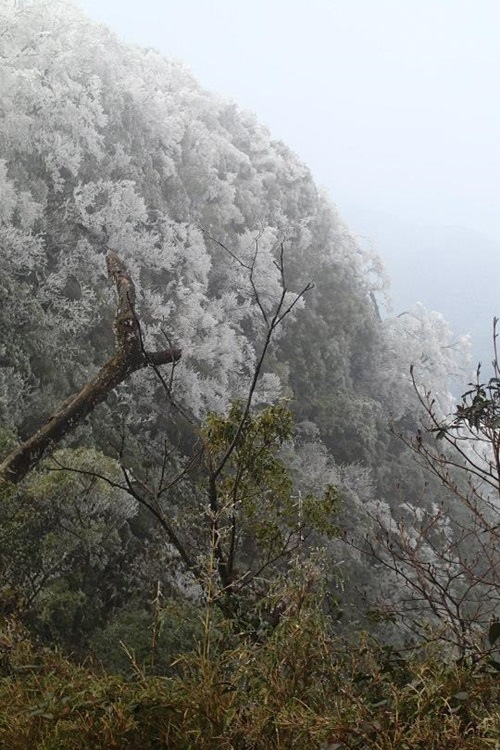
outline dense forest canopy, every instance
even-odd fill
[[[95,654],[111,669],[121,670],[126,659],[116,644],[130,637],[139,654],[148,649],[143,630],[150,614],[152,582],[166,599],[163,656],[153,666],[167,672],[170,658],[194,638],[200,604],[215,600],[222,615],[260,638],[292,608],[272,596],[298,558],[306,572],[314,560],[325,573],[332,616],[339,631],[364,626],[370,611],[386,634],[399,615],[412,638],[422,633],[421,613],[430,602],[412,571],[411,551],[418,548],[428,569],[442,561],[442,542],[464,526],[473,510],[454,507],[440,475],[430,476],[413,460],[411,439],[397,437],[415,432],[422,417],[440,420],[454,408],[448,385],[466,366],[466,339],[455,340],[443,317],[420,306],[394,317],[380,317],[386,284],[379,258],[361,249],[327,196],[317,189],[306,166],[250,114],[202,89],[182,64],[170,62],[153,50],[127,46],[65,1],[0,5],[1,112],[0,117],[0,417],[3,454],[30,436],[59,405],[92,378],[114,349],[114,300],[104,261],[117,253],[135,287],[134,306],[145,351],[182,350],[165,372],[148,366],[118,386],[20,486],[6,491],[2,509],[2,597],[6,610],[17,607],[37,638]],[[448,609],[430,610],[434,626],[452,618]],[[401,559],[379,545],[397,536]],[[496,609],[473,610],[484,626]],[[431,535],[422,533],[426,519],[433,519]],[[390,631],[394,643],[409,637]]]
[[[112,349],[112,292],[105,275],[105,254],[117,251],[133,276],[145,343],[152,348],[176,345],[184,354],[170,381],[175,407],[167,399],[155,375],[145,373],[122,385],[71,440],[109,452],[120,424],[131,455],[157,455],[165,435],[176,449],[189,450],[189,431],[178,410],[186,410],[196,422],[210,411],[224,412],[232,400],[246,395],[264,333],[262,310],[271,310],[282,289],[276,261],[278,248],[283,246],[288,295],[294,295],[310,280],[315,286],[276,334],[254,397],[254,405],[289,398],[298,426],[301,451],[312,452],[330,465],[336,481],[350,498],[343,511],[351,521],[372,502],[396,509],[393,488],[408,476],[402,449],[387,432],[389,413],[396,422],[414,421],[417,402],[409,377],[410,363],[447,408],[449,378],[459,370],[463,349],[440,316],[419,307],[395,318],[379,319],[377,300],[386,285],[379,259],[362,251],[327,197],[316,188],[307,167],[248,113],[200,88],[187,69],[154,52],[122,45],[108,29],[94,24],[70,4],[44,2],[2,6],[2,118],[0,122],[2,217],[1,417],[4,427],[26,438],[58,404],[88,380]],[[415,499],[415,488],[408,488],[407,502]],[[251,280],[247,268],[252,258],[254,262]]]
[[[255,280],[263,296],[272,300],[280,284],[272,253],[283,239],[287,247],[287,275],[294,291],[311,278],[317,289],[275,354],[282,366],[262,384],[263,397],[291,387],[295,395],[315,402],[326,386],[357,409],[375,411],[381,388],[398,387],[401,402],[410,362],[421,363],[436,390],[443,392],[454,361],[449,332],[443,322],[420,309],[380,326],[372,296],[382,285],[377,259],[362,253],[326,196],[319,194],[306,167],[248,114],[200,89],[187,70],[152,51],[125,47],[106,29],[91,23],[67,3],[3,6],[3,116],[1,124],[2,227],[5,280],[2,293],[7,314],[2,322],[3,422],[27,432],[61,393],[69,393],[94,368],[108,345],[111,293],[104,281],[102,256],[108,247],[120,252],[135,278],[148,340],[170,336],[186,352],[176,378],[177,397],[195,413],[224,408],[240,392],[245,373],[251,373],[260,320],[243,271],[210,237],[247,259],[260,244]],[[133,406],[148,411],[149,395],[134,393]]]

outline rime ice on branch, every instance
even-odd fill
[[[144,349],[140,325],[135,308],[135,289],[133,281],[126,267],[117,254],[110,252],[107,257],[108,276],[115,282],[117,293],[117,309],[114,323],[115,345],[115,352],[94,377],[75,394],[62,404],[46,421],[40,430],[10,453],[0,465],[0,485],[6,481],[15,484],[21,481],[29,471],[34,466],[47,454],[51,452],[65,435],[83,420],[98,404],[106,399],[109,393],[135,371],[148,366],[156,367],[177,361],[181,356],[181,350],[171,348],[164,350],[149,352]]]

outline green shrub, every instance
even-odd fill
[[[139,672],[131,679],[76,665],[59,653],[35,648],[14,622],[4,622],[1,635],[2,656],[0,686],[0,747],[12,750],[152,750],[161,747],[170,750],[316,750],[329,746],[338,750],[485,750],[497,747],[500,736],[500,690],[496,673],[443,662],[437,653],[423,652],[406,658],[365,638],[352,646],[331,635],[318,603],[308,601],[300,591],[288,600],[287,612],[270,637],[263,641],[229,638],[230,647],[223,648],[224,639],[202,638],[197,648],[177,660],[177,675],[168,677],[147,676]],[[217,623],[219,635],[224,627]]]

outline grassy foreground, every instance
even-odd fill
[[[132,676],[111,675],[91,666],[78,666],[58,652],[35,647],[24,630],[13,621],[4,621],[0,634],[0,747],[12,750],[150,750],[161,748],[172,750],[314,750],[327,747],[332,750],[472,750],[500,748],[500,685],[498,673],[444,662],[430,652],[404,659],[391,650],[361,639],[354,647],[327,634],[321,614],[310,608],[286,617],[272,635],[261,643],[244,639],[206,640],[197,651],[178,660],[173,677],[148,676],[137,665]]]

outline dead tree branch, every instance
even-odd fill
[[[162,365],[176,362],[181,356],[181,350],[172,348],[159,351],[148,352],[143,349],[140,325],[135,309],[135,287],[127,268],[116,253],[110,252],[107,256],[108,275],[115,282],[117,294],[117,309],[114,323],[115,345],[114,355],[101,367],[98,373],[75,394],[61,405],[35,434],[12,451],[0,465],[0,486],[6,482],[18,484],[34,466],[46,455],[51,453],[64,436],[84,420],[87,415],[100,403],[104,401],[113,389],[129,377],[133,372],[149,366],[157,368]]]

